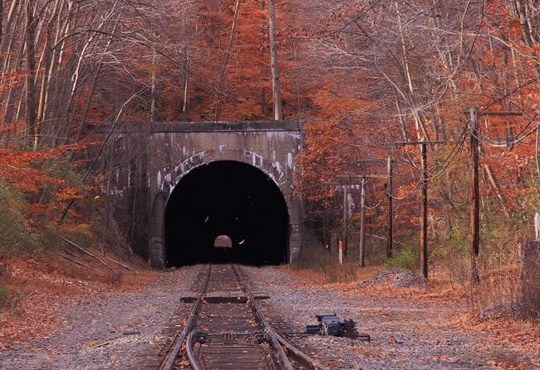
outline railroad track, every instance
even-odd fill
[[[237,265],[207,265],[205,271],[201,290],[196,296],[188,297],[187,300],[193,301],[193,307],[182,332],[177,337],[170,352],[166,355],[159,369],[163,370],[176,369],[188,369],[201,370],[205,369],[220,370],[313,369],[326,370],[327,368],[294,346],[271,327],[257,303],[257,297],[250,291],[246,277]]]

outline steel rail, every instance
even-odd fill
[[[290,362],[285,352],[276,337],[272,334],[273,332],[264,316],[256,304],[254,297],[248,289],[245,281],[241,277],[235,265],[230,265],[243,293],[248,297],[249,304],[256,317],[263,326],[267,334],[271,341],[271,345],[277,353],[279,357],[278,359],[281,363],[283,370],[295,370],[295,369]],[[186,339],[187,355],[193,370],[206,370],[206,368],[202,362],[202,360],[195,355],[193,348],[193,337],[197,330],[192,330]]]
[[[280,360],[284,360],[283,364],[287,370],[291,369],[294,370],[283,348],[285,347],[288,351],[302,361],[306,365],[310,366],[316,370],[330,370],[329,368],[323,365],[297,348],[281,336],[272,328],[256,301],[253,295],[247,286],[247,283],[243,282],[243,288],[245,288],[245,292],[252,306],[257,317],[264,327],[265,331],[270,338],[273,346],[280,356]],[[241,279],[239,274],[234,267],[235,274]]]
[[[242,291],[246,296],[250,307],[257,320],[264,331],[265,338],[277,354],[277,359],[283,370],[296,370],[289,359],[293,357],[298,361],[308,368],[315,370],[329,370],[329,368],[321,364],[316,360],[306,354],[285,339],[274,330],[269,323],[266,317],[257,303],[255,298],[248,286],[247,277],[243,271],[239,271],[235,265],[231,265],[233,272],[237,279]],[[184,343],[186,343],[186,355],[193,370],[207,370],[200,355],[195,352],[194,345],[194,337],[199,332],[195,329],[196,321],[200,313],[204,297],[208,290],[211,276],[212,267],[209,264],[204,285],[191,310],[188,319],[180,335],[176,337],[174,346],[160,365],[159,370],[169,370],[174,368],[177,359]]]
[[[161,364],[158,369],[161,370],[168,370],[172,369],[184,342],[187,336],[192,330],[197,314],[200,309],[204,295],[206,292],[209,283],[212,267],[213,266],[209,265],[202,291],[201,291],[192,307],[187,321],[180,335],[175,339],[175,343],[172,349],[165,358]]]
[[[314,370],[330,370],[329,368],[321,364],[316,360],[306,354],[297,348],[281,336],[276,332],[275,333],[276,339],[289,351],[293,354],[308,366],[312,366]]]
[[[187,345],[186,346],[186,350],[187,356],[190,362],[191,367],[195,370],[206,370],[206,369],[203,364],[202,365],[198,359],[197,359],[193,349],[193,337],[196,333],[196,330],[191,330],[191,331],[187,337],[186,340]]]
[[[290,362],[288,357],[279,342],[276,335],[277,334],[270,326],[266,318],[257,304],[253,295],[248,289],[246,284],[243,284],[244,293],[248,296],[248,299],[254,312],[256,317],[263,326],[266,334],[270,339],[273,349],[278,353],[279,359],[281,363],[285,370],[294,370],[294,368]],[[237,273],[235,268],[235,273]]]

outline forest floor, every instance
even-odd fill
[[[372,282],[377,268],[367,268],[358,281],[347,283],[328,283],[312,270],[302,270],[283,266],[279,267],[247,268],[258,290],[269,294],[271,298],[263,302],[264,309],[272,313],[274,321],[286,324],[292,332],[301,333],[307,324],[317,323],[314,314],[331,311],[346,319],[353,318],[357,323],[359,331],[370,335],[370,342],[344,338],[313,336],[294,336],[293,341],[310,349],[319,360],[334,369],[531,369],[540,368],[540,327],[536,325],[502,316],[481,320],[469,313],[467,292],[437,281],[408,288],[400,288],[386,282]],[[0,311],[0,369],[128,369],[155,368],[172,327],[181,325],[181,319],[190,307],[179,303],[182,292],[189,291],[200,269],[196,266],[162,272],[148,269],[140,261],[129,264],[136,272],[126,271],[111,280],[104,276],[85,275],[67,267],[67,262],[57,258],[32,256],[22,259],[5,259],[0,262],[2,284],[17,293]]]
[[[345,338],[310,336],[301,336],[295,339],[297,344],[314,347],[314,352],[332,368],[339,369],[540,369],[540,325],[501,316],[482,320],[470,314],[468,304],[469,299],[467,291],[443,282],[434,281],[403,288],[388,282],[375,281],[374,277],[381,267],[366,268],[357,281],[348,283],[328,283],[318,274],[311,270],[298,270],[288,267],[266,268],[250,268],[250,274],[258,283],[258,290],[263,290],[272,297],[264,305],[291,323],[293,332],[303,331],[306,324],[316,324],[316,313],[334,312],[343,319],[353,319],[357,323],[358,331],[369,335],[371,340],[367,342]]]

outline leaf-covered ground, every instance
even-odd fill
[[[320,360],[337,369],[487,369],[498,368],[531,369],[540,368],[540,331],[538,326],[504,317],[482,321],[469,314],[467,292],[436,281],[423,286],[407,288],[399,288],[385,282],[371,283],[375,269],[368,270],[364,277],[371,282],[338,283],[325,283],[321,276],[310,271],[300,271],[287,268],[251,269],[251,275],[257,282],[258,289],[263,290],[272,297],[265,302],[267,309],[280,314],[281,318],[291,324],[294,332],[302,332],[306,324],[316,324],[315,313],[334,312],[344,319],[354,319],[357,323],[359,331],[370,335],[371,339],[369,343],[349,339],[312,336],[300,336],[294,339],[299,344],[309,346]]]
[[[275,323],[280,323],[296,333],[302,332],[307,324],[315,323],[314,314],[333,311],[343,318],[352,318],[357,322],[359,331],[371,335],[370,343],[344,338],[295,335],[292,340],[307,349],[322,362],[335,369],[495,369],[499,368],[526,369],[540,368],[540,336],[538,326],[503,317],[480,321],[469,313],[467,291],[435,281],[423,286],[399,288],[385,282],[362,283],[361,280],[371,279],[375,270],[367,270],[360,280],[352,283],[328,283],[313,271],[292,269],[288,267],[250,268],[246,270],[254,279],[257,291],[271,295],[263,304]],[[59,263],[37,258],[2,261],[4,280],[9,276],[9,287],[19,292],[15,301],[0,312],[0,368],[55,369],[75,368],[86,369],[137,369],[143,366],[154,368],[173,327],[180,328],[190,306],[179,302],[182,292],[191,290],[200,268],[196,266],[165,272],[151,271],[139,264],[136,272],[123,273],[121,280],[112,283],[102,279],[83,279],[67,275]]]
[[[66,266],[57,261],[53,263],[31,258],[25,261],[21,260],[3,261],[4,266],[8,266],[7,286],[12,290],[17,289],[19,296],[16,302],[2,310],[0,317],[0,369],[125,369],[156,368],[161,360],[160,352],[170,338],[175,325],[179,326],[185,313],[181,310],[188,307],[180,305],[181,291],[185,291],[195,278],[198,268],[188,268],[172,273],[150,271],[140,263],[135,265],[138,271],[123,273],[120,279],[108,280],[107,276],[89,275],[90,280],[65,275]]]

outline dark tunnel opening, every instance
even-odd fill
[[[233,161],[216,161],[194,169],[183,177],[173,191],[167,203],[165,214],[167,266],[180,266],[204,263],[236,263],[254,265],[276,265],[288,262],[289,236],[289,219],[286,201],[277,184],[262,171],[245,163]],[[232,247],[214,247],[216,238],[221,235],[229,236]]]

